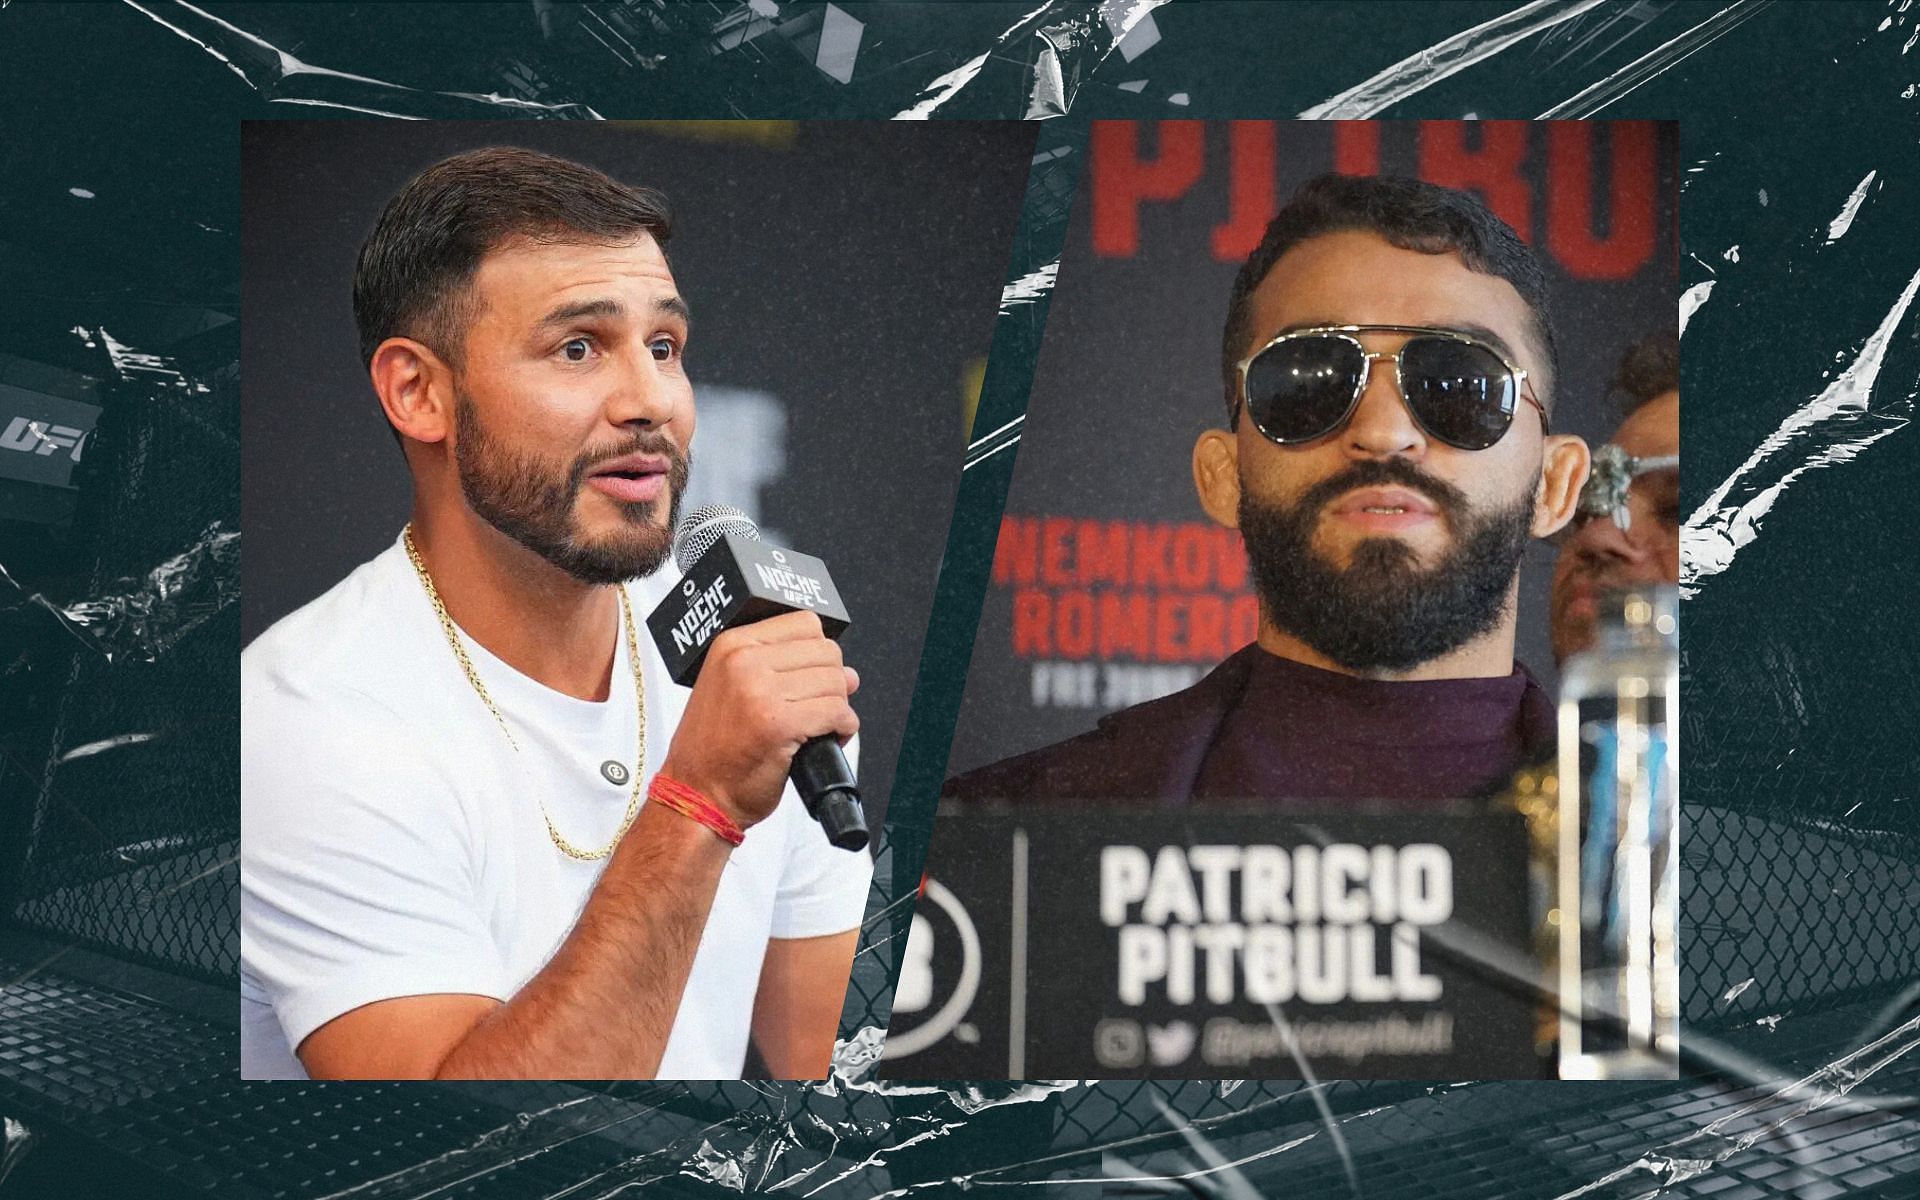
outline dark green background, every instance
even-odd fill
[[[1679,1084],[1277,1084],[617,1085],[239,1086],[223,1007],[170,996],[168,975],[112,974],[71,944],[105,945],[94,910],[0,910],[13,931],[0,954],[0,1195],[371,1196],[856,1195],[994,1184],[1069,1195],[1822,1196],[1920,1194],[1920,1134],[1913,1123],[1916,851],[1913,596],[1915,318],[1900,302],[1919,268],[1916,14],[1895,3],[1175,4],[1151,13],[1160,40],[1128,62],[1093,4],[843,5],[865,27],[849,83],[815,68],[821,4],[776,4],[764,28],[746,4],[220,5],[141,3],[0,6],[0,350],[93,372],[110,399],[92,461],[146,487],[133,502],[96,477],[68,530],[0,524],[0,836],[0,898],[52,886],[58,867],[117,881],[149,947],[181,934],[139,865],[97,853],[163,834],[219,846],[237,830],[234,698],[237,343],[221,334],[238,314],[238,132],[245,117],[882,117],[921,103],[954,118],[1046,116],[1051,45],[1070,115],[1045,123],[1007,278],[1021,278],[1058,256],[1086,117],[1296,117],[1397,63],[1457,62],[1448,40],[1483,23],[1534,24],[1533,33],[1404,94],[1322,115],[1407,118],[1577,116],[1673,118],[1682,122],[1682,288],[1715,281],[1683,338],[1687,511],[1728,478],[1759,532],[1683,606],[1688,986],[1702,995]],[[911,896],[947,749],[1045,307],[1044,298],[1003,310],[974,431],[994,435],[964,474],[896,779],[881,877],[891,896]],[[885,1026],[888,969],[906,920],[900,904],[875,913],[849,1001],[848,1033]],[[88,721],[98,734],[159,730],[158,748],[95,755],[91,785],[49,786],[55,749]],[[1897,310],[1870,394],[1796,422]],[[23,832],[52,811],[73,829],[71,858],[22,863]],[[1869,171],[1875,173],[1852,229],[1830,244],[1828,226]],[[213,913],[234,869],[210,850],[201,909]],[[104,807],[134,783],[193,809]],[[115,359],[73,328],[100,331],[159,360]],[[928,86],[981,57],[977,71],[942,102]],[[295,60],[360,78],[291,69]]]

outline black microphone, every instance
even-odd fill
[[[758,528],[746,514],[730,506],[710,504],[684,517],[675,536],[674,557],[684,579],[646,619],[673,681],[687,687],[695,682],[711,642],[722,631],[792,611],[816,612],[828,637],[837,639],[851,621],[821,560],[760,542]],[[854,776],[835,736],[823,735],[806,741],[793,757],[789,775],[807,809],[835,847],[855,851],[865,849],[870,837]]]

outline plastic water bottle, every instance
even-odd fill
[[[1679,986],[1677,943],[1678,839],[1679,834],[1677,734],[1678,660],[1677,594],[1671,586],[1645,586],[1608,593],[1601,598],[1596,644],[1563,663],[1559,720],[1559,820],[1556,910],[1552,918],[1559,931],[1560,1073],[1563,1078],[1677,1078]]]

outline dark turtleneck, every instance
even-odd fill
[[[1549,750],[1555,737],[1553,705],[1521,665],[1504,677],[1401,682],[1360,678],[1310,666],[1269,653],[1259,653],[1244,690],[1205,757],[1193,792],[1194,801],[1439,801],[1479,797],[1503,787],[1517,769]]]

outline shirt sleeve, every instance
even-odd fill
[[[476,896],[472,833],[450,782],[421,749],[428,739],[408,737],[395,718],[360,707],[316,706],[258,693],[247,707],[242,739],[242,953],[245,970],[264,993],[293,1049],[327,1021],[371,1002],[411,995],[458,992],[505,999],[506,967]]]
[[[874,867],[869,851],[850,852],[833,847],[818,824],[810,816],[790,785],[781,802],[789,810],[787,856],[777,893],[770,935],[775,938],[809,938],[844,932],[861,926]],[[858,736],[845,747],[849,762],[858,770]]]

